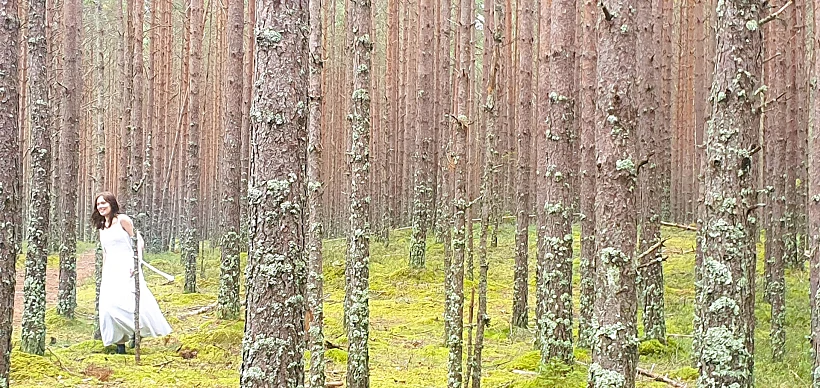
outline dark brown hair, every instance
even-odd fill
[[[93,226],[98,229],[103,229],[106,227],[107,221],[106,217],[102,216],[97,209],[96,203],[99,198],[102,197],[109,203],[111,210],[111,217],[116,216],[119,212],[119,205],[117,201],[116,197],[113,193],[109,192],[101,192],[94,197],[93,209],[91,217],[91,221]]]

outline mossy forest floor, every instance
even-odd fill
[[[136,366],[132,351],[127,355],[116,355],[113,348],[104,348],[101,342],[93,340],[94,282],[89,278],[78,288],[77,319],[66,320],[56,315],[51,305],[47,313],[47,351],[45,357],[27,355],[17,351],[12,353],[12,387],[88,387],[105,386],[128,387],[238,387],[243,321],[219,321],[212,311],[183,318],[184,314],[215,302],[218,286],[219,257],[217,250],[205,249],[205,276],[199,278],[199,294],[182,294],[182,270],[178,254],[147,255],[147,259],[158,268],[178,276],[174,284],[164,284],[161,278],[147,273],[150,286],[174,331],[169,337],[143,339],[142,362]],[[371,322],[370,351],[371,385],[375,387],[445,387],[448,350],[443,343],[443,247],[433,239],[429,239],[427,270],[410,272],[407,267],[410,230],[394,232],[388,247],[378,242],[371,243]],[[586,387],[586,364],[590,359],[588,350],[577,349],[575,353],[579,363],[571,367],[557,364],[538,366],[539,355],[533,348],[533,335],[528,331],[511,333],[509,323],[511,311],[514,227],[507,223],[499,233],[498,247],[489,250],[489,308],[491,323],[485,338],[483,386],[488,387]],[[677,379],[693,388],[697,371],[691,367],[690,355],[694,292],[693,273],[695,240],[692,232],[664,228],[664,235],[669,238],[665,252],[670,257],[665,264],[667,322],[670,346],[648,341],[641,344],[640,367]],[[761,300],[762,282],[758,281],[755,377],[758,387],[809,387],[811,358],[809,344],[808,271],[787,271],[787,352],[784,362],[771,363],[769,305]],[[344,258],[344,239],[325,241],[325,334],[327,340],[344,348],[346,342],[342,325]],[[328,381],[344,381],[346,354],[341,349],[328,350]],[[578,231],[576,227],[574,290],[578,289]],[[662,387],[666,384],[639,377],[638,387]],[[532,307],[535,284],[530,280],[530,328],[534,327]],[[532,247],[530,254],[530,279],[534,278],[534,251]],[[468,306],[472,281],[465,285]],[[92,249],[88,244],[81,244],[80,252]],[[15,345],[19,340],[19,327],[15,327]],[[758,261],[758,274],[763,270],[761,255]],[[531,229],[531,243],[536,240]]]

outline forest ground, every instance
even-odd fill
[[[146,273],[149,284],[174,331],[168,337],[143,339],[141,365],[135,365],[132,351],[127,355],[116,355],[113,348],[92,339],[93,323],[94,281],[89,277],[78,287],[77,320],[66,320],[56,315],[52,306],[47,312],[48,338],[55,338],[47,347],[46,357],[32,356],[16,351],[12,353],[12,385],[16,387],[66,386],[75,387],[238,387],[244,322],[217,320],[213,311],[184,316],[215,301],[218,288],[219,250],[205,248],[205,275],[199,279],[200,294],[182,294],[183,276],[178,254],[147,255],[147,260],[164,271],[178,275],[174,283],[164,285],[159,277]],[[375,241],[371,243],[371,325],[370,348],[371,387],[445,387],[448,351],[443,342],[443,248],[433,237],[428,242],[427,270],[413,272],[407,268],[410,231],[406,229],[392,233],[389,247]],[[483,386],[503,388],[586,387],[586,365],[590,358],[587,349],[575,349],[579,363],[571,367],[559,364],[538,367],[539,354],[533,347],[533,334],[529,331],[511,332],[509,327],[511,304],[514,243],[514,226],[507,223],[500,229],[498,247],[489,249],[489,313],[492,321],[486,333]],[[669,238],[664,252],[669,258],[665,263],[667,328],[670,334],[668,347],[656,341],[640,343],[640,367],[673,378],[693,388],[697,372],[692,366],[690,354],[694,294],[693,273],[695,240],[694,232],[664,228],[663,235]],[[810,383],[811,356],[809,342],[808,271],[787,271],[787,352],[783,362],[771,363],[769,305],[762,301],[762,244],[758,244],[756,361],[755,372],[757,387],[808,387]],[[338,239],[325,241],[325,340],[344,348],[346,342],[342,325],[342,313],[345,240]],[[330,349],[327,353],[327,381],[343,381],[346,358],[344,350]],[[534,327],[533,302],[534,298],[535,238],[533,227],[530,242],[530,328]],[[578,290],[578,231],[576,227],[574,289]],[[639,377],[638,387],[666,387],[666,384]],[[466,281],[465,312],[470,307],[470,288],[477,283]],[[92,247],[85,243],[79,252],[90,252]],[[15,343],[19,342],[19,325],[15,330]]]
[[[95,257],[93,249],[90,244],[78,244],[78,255],[76,267],[77,275],[77,285],[85,285],[86,279],[93,278],[95,270]],[[60,259],[52,255],[47,267],[46,282],[46,302],[47,308],[53,308],[57,300],[59,281],[59,260],[56,264],[52,261]],[[13,325],[16,327],[20,325],[23,307],[23,288],[25,276],[25,270],[18,266],[16,274]]]

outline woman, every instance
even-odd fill
[[[119,214],[119,206],[114,194],[106,191],[96,196],[94,210],[91,216],[93,225],[99,230],[104,260],[100,287],[99,308],[99,317],[100,331],[105,347],[116,342],[118,354],[125,354],[125,343],[134,333],[134,312],[135,306],[133,250],[130,237],[134,236],[133,222],[126,214]],[[155,298],[147,287],[141,269],[138,274],[140,278],[140,333],[141,337],[154,336],[161,336],[171,333],[171,328],[162,314]],[[139,246],[141,258],[142,245],[140,242]]]

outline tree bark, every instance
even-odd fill
[[[785,267],[789,241],[793,239],[789,227],[792,218],[788,211],[790,195],[794,193],[794,181],[789,185],[787,178],[787,172],[790,167],[788,161],[792,152],[788,147],[790,127],[787,99],[794,98],[787,75],[788,69],[789,32],[784,23],[767,23],[763,28],[765,33],[764,49],[765,57],[771,59],[764,63],[767,89],[764,93],[766,99],[764,121],[765,183],[770,188],[767,206],[765,256],[764,268],[766,293],[765,297],[771,305],[771,330],[772,358],[776,361],[782,360],[785,350]]]
[[[464,263],[466,244],[466,214],[468,202],[467,193],[467,134],[470,120],[467,114],[467,96],[469,84],[469,44],[471,24],[470,0],[461,0],[458,4],[458,48],[457,52],[458,66],[456,73],[456,109],[452,126],[453,147],[450,159],[455,171],[454,178],[452,246],[452,254],[447,269],[445,283],[445,332],[449,352],[448,365],[448,388],[460,388],[463,384],[462,358],[463,354],[463,311]]]
[[[48,227],[50,220],[49,208],[51,156],[50,127],[50,107],[48,91],[48,67],[45,62],[47,46],[45,31],[45,0],[34,0],[29,3],[27,26],[28,44],[28,78],[30,106],[30,131],[31,163],[29,180],[30,184],[29,204],[28,245],[25,268],[24,300],[21,335],[21,351],[32,354],[43,355],[45,351],[45,282],[48,251]]]
[[[542,363],[546,364],[552,359],[558,359],[568,364],[574,361],[572,338],[572,215],[574,211],[572,185],[574,140],[576,136],[575,104],[576,100],[574,80],[575,72],[575,0],[552,0],[551,8],[547,10],[542,2],[542,21],[546,18],[544,14],[550,13],[551,25],[548,41],[541,39],[542,52],[547,53],[549,61],[542,69],[539,79],[540,86],[539,123],[544,123],[543,132],[544,152],[539,156],[540,172],[538,179],[540,189],[544,190],[543,203],[538,203],[539,215],[539,262],[537,290],[539,305],[538,333]]]
[[[20,251],[22,216],[21,202],[22,186],[22,169],[19,130],[19,100],[20,74],[18,69],[20,49],[19,45],[20,22],[18,18],[18,0],[0,0],[0,41],[4,42],[0,54],[0,68],[5,69],[0,74],[0,154],[5,155],[0,160],[0,241],[4,242],[0,247],[0,388],[9,388],[9,381],[13,313],[15,290],[17,257]]]
[[[807,211],[809,238],[808,242],[810,286],[809,292],[811,317],[810,332],[810,339],[813,360],[812,369],[812,387],[820,387],[820,293],[820,241],[820,119],[820,110],[818,84],[814,83],[810,91],[810,106],[808,146],[808,189],[809,201],[807,205]],[[807,19],[814,23],[813,38],[815,42],[820,41],[820,0],[813,0],[813,19]],[[815,79],[820,78],[820,61],[815,60],[818,47],[814,47],[814,58],[809,57],[813,62],[811,70]]]
[[[65,28],[63,52],[65,65],[63,81],[64,83],[62,107],[63,122],[60,141],[61,155],[59,168],[61,176],[60,212],[62,211],[60,241],[60,268],[57,307],[57,313],[68,318],[73,318],[76,305],[76,255],[77,233],[77,208],[79,177],[79,153],[80,105],[83,94],[83,87],[81,67],[82,59],[81,43],[82,11],[81,3],[76,0],[67,0],[64,9],[64,23]]]
[[[184,293],[197,293],[196,276],[196,267],[199,250],[201,205],[200,204],[200,133],[201,121],[200,76],[202,68],[203,11],[202,0],[189,0],[190,18],[190,30],[189,39],[190,45],[188,97],[187,113],[188,117],[188,134],[185,176],[184,211],[182,236],[182,258],[185,268],[185,278]]]
[[[351,147],[349,163],[351,175],[349,200],[350,224],[345,273],[346,282],[346,303],[345,317],[348,340],[348,354],[346,386],[352,388],[369,388],[369,354],[368,350],[369,328],[369,275],[370,253],[369,245],[371,218],[370,201],[370,135],[371,57],[373,46],[371,31],[371,0],[352,0],[348,16],[352,51],[352,62],[349,70],[352,82],[352,94],[350,102]]]
[[[529,227],[530,223],[531,205],[530,195],[531,189],[531,167],[530,148],[532,120],[533,114],[532,91],[533,78],[532,69],[533,43],[534,37],[535,3],[530,3],[525,6],[522,0],[519,7],[518,14],[519,29],[517,37],[519,64],[517,70],[520,74],[520,81],[518,85],[518,102],[516,114],[509,117],[510,122],[516,122],[517,152],[515,181],[516,187],[515,193],[516,213],[516,241],[513,298],[513,309],[512,326],[517,327],[527,327],[527,301],[529,270],[528,265]],[[518,120],[512,120],[513,116],[517,116]],[[504,86],[510,87],[512,82]],[[515,73],[511,71],[507,75]]]
[[[820,110],[818,86],[815,82],[810,90],[810,97],[808,151],[808,189],[809,201],[806,208],[809,230],[808,236],[809,268],[809,305],[811,312],[811,331],[809,337],[811,341],[812,355],[812,387],[820,387],[820,295],[817,294],[820,290],[820,119]],[[820,0],[813,0],[814,17],[806,19],[814,24],[814,42],[820,41]],[[815,80],[820,76],[820,61],[816,60],[817,51],[818,47],[814,46],[813,56],[808,56],[812,64],[810,69]]]
[[[250,252],[248,266],[246,320],[240,383],[241,387],[301,387],[304,383],[304,367],[303,354],[305,343],[304,323],[307,270],[305,255],[306,188],[304,166],[306,162],[307,112],[304,108],[308,87],[307,38],[302,29],[308,25],[308,5],[306,0],[295,2],[264,2],[257,10],[257,23],[255,27],[256,53],[255,87],[251,116],[251,153],[249,181]]]
[[[225,100],[228,105],[224,117],[224,131],[220,167],[221,195],[220,224],[222,233],[221,250],[221,267],[220,286],[217,310],[221,319],[237,319],[240,311],[239,289],[240,279],[240,212],[239,205],[241,193],[240,183],[241,177],[241,133],[243,78],[243,53],[244,1],[232,0],[227,3],[229,21],[226,29],[228,48],[228,61],[226,70],[227,80],[224,84],[224,92]]]
[[[488,230],[492,221],[491,217],[497,204],[494,183],[499,163],[499,157],[497,146],[496,122],[498,114],[496,95],[500,54],[500,49],[503,37],[501,28],[504,14],[502,4],[496,5],[493,0],[485,2],[485,19],[489,22],[485,25],[484,34],[485,50],[492,50],[492,57],[491,62],[486,62],[487,82],[485,93],[485,104],[483,108],[486,118],[486,132],[485,136],[484,167],[482,178],[480,226],[479,255],[478,305],[474,351],[472,358],[470,379],[472,384],[472,388],[480,388],[482,371],[482,353],[484,345],[484,332],[490,321],[490,317],[487,310],[487,288],[489,263],[487,256]]]
[[[640,232],[639,251],[643,251],[661,241],[661,232],[660,227],[662,190],[660,176],[660,135],[665,122],[661,114],[660,77],[660,41],[661,27],[660,20],[662,0],[654,0],[650,2],[640,2],[638,12],[638,36],[637,57],[639,68],[637,81],[642,103],[638,110],[637,130],[641,149],[639,153],[644,163],[639,174],[640,212]],[[638,267],[639,300],[643,304],[644,339],[656,339],[662,343],[666,343],[666,335],[664,301],[664,284],[662,260],[662,252],[659,247],[651,254],[645,255]]]
[[[638,94],[633,82],[636,77],[636,50],[637,26],[634,11],[638,2],[630,0],[604,0],[600,5],[602,15],[598,25],[598,84],[597,95],[596,146],[598,165],[596,187],[595,210],[597,246],[595,283],[596,287],[593,348],[592,364],[589,370],[589,382],[591,388],[616,387],[634,387],[638,357],[637,351],[636,292],[636,267],[634,259],[636,229],[635,190],[638,159],[634,137],[636,133],[636,108],[635,104]]]
[[[433,215],[433,155],[435,151],[433,138],[435,123],[433,112],[434,108],[435,86],[434,82],[435,20],[435,9],[433,5],[433,0],[420,0],[418,10],[426,14],[419,16],[419,30],[418,34],[421,40],[418,46],[417,75],[416,132],[416,150],[414,170],[413,230],[409,260],[411,268],[423,268],[425,264],[426,242],[427,234]]]
[[[595,293],[595,258],[596,254],[595,233],[595,185],[597,174],[595,155],[595,116],[597,52],[597,33],[595,27],[596,3],[591,0],[585,0],[581,6],[581,35],[579,65],[579,94],[577,104],[579,108],[580,140],[581,153],[580,190],[581,235],[579,305],[578,346],[587,347],[592,345],[592,322]]]
[[[307,167],[308,223],[307,247],[308,257],[307,308],[311,313],[310,317],[308,337],[310,354],[310,367],[307,387],[312,388],[325,388],[324,334],[323,289],[323,262],[322,249],[323,227],[322,220],[323,178],[321,173],[322,159],[322,98],[323,56],[322,39],[321,0],[308,0],[310,33],[308,42],[309,58],[308,121]]]
[[[698,320],[695,325],[699,371],[698,386],[733,386],[741,388],[753,387],[754,343],[754,299],[756,258],[754,224],[757,214],[752,207],[755,203],[754,161],[749,152],[755,147],[759,122],[762,58],[762,40],[758,22],[762,3],[755,0],[733,0],[719,3],[717,10],[717,43],[714,78],[710,99],[713,114],[706,133],[705,156],[702,168],[704,191],[704,217],[698,233],[698,241],[703,258],[699,269],[701,285],[697,301],[700,305]]]

